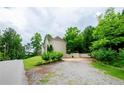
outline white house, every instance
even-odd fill
[[[52,45],[50,46],[52,46],[54,51],[62,52],[65,56],[66,52],[66,42],[64,40],[57,36],[58,37],[53,38],[52,36],[48,35],[46,35],[44,41],[44,43],[42,45],[42,53],[46,52],[48,49],[47,50],[48,46]]]

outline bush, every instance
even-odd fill
[[[47,48],[48,52],[52,52],[53,51],[53,47],[54,46],[51,45],[47,46]]]
[[[118,58],[120,60],[124,60],[124,49],[119,49]]]
[[[47,61],[50,60],[50,52],[44,52],[42,56],[42,59]]]
[[[57,52],[53,51],[55,52],[47,52],[43,53],[42,58],[44,60],[49,62],[53,62],[61,60],[63,55],[61,52]]]
[[[124,49],[119,49],[119,52],[117,58],[118,56],[117,61],[116,59],[113,65],[117,67],[121,67],[124,68]]]
[[[3,53],[0,52],[0,61],[4,60]]]
[[[107,64],[111,64],[112,61],[116,58],[117,52],[109,48],[110,49],[106,49],[104,48],[102,49],[96,50],[92,52],[91,51],[91,56],[97,59],[98,60],[103,61],[101,62],[105,62],[105,60]]]

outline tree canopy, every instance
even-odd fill
[[[21,43],[22,41],[22,39],[20,35],[16,33],[16,31],[15,30],[11,28],[6,28],[8,29],[3,30],[3,34],[0,35],[0,42],[1,40],[0,45],[0,52],[3,53],[4,58],[7,59],[16,59],[23,58],[25,54],[24,50],[25,52],[24,48]]]
[[[66,32],[65,36],[64,37],[65,42],[66,40],[67,46],[67,51],[68,53],[77,52],[82,52],[82,41],[83,39],[81,31],[76,27],[71,27],[67,29]]]
[[[41,49],[42,41],[41,43],[42,39],[41,34],[37,32],[35,34],[31,39],[31,44],[34,49],[34,55],[39,55],[40,54],[39,51]]]
[[[82,33],[83,35],[83,52],[87,52],[85,53],[90,52],[89,46],[90,47],[92,43],[90,43],[94,41],[92,40],[94,40],[92,35],[93,31],[95,28],[91,26],[87,26]]]
[[[115,50],[119,50],[117,49],[124,47],[124,16],[120,13],[115,13],[113,8],[109,8],[106,12],[104,16],[100,19],[98,25],[95,29],[93,33],[94,40],[95,38],[96,40],[91,44],[93,44],[92,47],[92,49],[98,49],[102,47],[111,48]]]

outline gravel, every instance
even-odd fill
[[[44,65],[37,68],[31,70],[26,73],[28,78],[29,84],[34,84],[32,85],[38,84],[38,85],[42,84],[55,85],[123,85],[124,83],[124,81],[117,78],[113,77],[109,75],[107,75],[95,68],[90,65],[90,61],[91,62],[93,61],[89,58],[83,58],[81,59],[64,59],[64,61],[63,62],[59,62],[47,65]]]

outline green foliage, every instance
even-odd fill
[[[118,67],[122,69],[124,69],[124,60],[118,60],[114,61],[112,65],[116,67]]]
[[[116,56],[112,56],[112,55],[110,55],[110,58],[112,58],[113,57],[113,59],[110,61],[107,60],[106,62],[105,59],[104,60],[101,60],[102,63],[104,63],[104,64],[109,64],[109,65],[115,66],[115,67],[119,67],[120,69],[124,69],[124,61],[122,57],[119,58],[117,54],[115,54]],[[120,60],[120,58],[122,58],[122,59]],[[115,58],[114,57],[115,57]],[[98,59],[97,59],[98,60]]]
[[[91,51],[91,56],[97,59],[98,60],[99,60],[107,64],[112,64],[112,62],[116,57],[117,54],[116,51],[113,50],[109,48],[110,49],[106,49],[105,48],[97,50],[96,50],[92,52]]]
[[[47,61],[49,64],[49,62],[53,62],[58,61],[62,59],[63,53],[59,52],[52,51],[54,52],[44,52],[42,56],[42,59]]]
[[[24,61],[24,66],[26,70],[29,70],[38,66],[52,62],[59,61],[60,61],[63,55],[62,53],[58,52],[46,52],[41,56],[43,57],[39,56],[35,56],[30,58],[24,59],[23,63]]]
[[[42,59],[47,61],[50,60],[50,52],[44,52],[42,55]]]
[[[119,49],[119,52],[116,60],[114,61],[113,66],[119,67],[124,69],[124,49]]]
[[[99,20],[99,24],[98,25],[93,32],[93,36],[95,40],[96,39],[97,40],[93,42],[92,49],[96,49],[106,46],[104,47],[115,49],[113,50],[118,50],[119,48],[123,48],[124,46],[124,36],[123,38],[124,32],[124,23],[123,25],[124,20],[124,16],[118,13],[115,13],[113,8],[109,8],[106,12],[104,16]]]
[[[119,51],[118,58],[120,60],[124,60],[124,49],[120,49]]]
[[[53,50],[53,46],[52,45],[48,45],[47,47],[47,51],[50,52],[54,51]]]
[[[99,23],[98,24],[94,30],[92,35],[94,39],[90,48],[92,52],[91,53],[92,56],[98,60],[103,61],[101,62],[106,62],[104,61],[111,63],[113,62],[113,58],[114,59],[118,60],[122,58],[122,59],[124,58],[123,54],[123,50],[119,50],[119,49],[124,48],[124,20],[123,11],[121,15],[121,13],[116,13],[114,10],[114,8],[110,8],[105,12],[104,16],[103,16],[99,19]]]
[[[0,51],[0,61],[4,60],[3,52],[2,54]]]
[[[86,27],[82,33],[83,34],[82,38],[83,36],[83,44],[82,42],[83,46],[83,52],[90,52],[89,46],[90,47],[91,46],[91,42],[94,40],[92,35],[94,28],[95,27],[89,26],[87,27]]]
[[[65,36],[64,37],[65,42],[66,40],[67,51],[68,53],[77,52],[81,53],[83,49],[82,44],[83,46],[83,41],[82,43],[83,37],[81,32],[80,34],[80,29],[79,31],[77,27],[71,27],[67,29],[66,32]]]
[[[7,29],[3,30],[3,34],[0,35],[0,52],[4,54],[3,55],[4,60],[9,59],[19,59],[24,57],[25,55],[25,50],[21,43],[22,41],[22,40],[19,34],[17,34],[15,30],[11,28],[5,28]]]
[[[108,44],[106,43],[110,43],[108,42],[110,41],[105,38],[92,42],[92,47],[89,49],[93,50],[100,49],[98,48],[104,47]]]
[[[39,55],[40,53],[39,52],[41,49],[41,44],[42,38],[40,34],[41,33],[36,32],[38,33],[34,33],[36,34],[31,38],[31,44],[34,49],[34,55]]]
[[[57,61],[62,60],[63,54],[64,53],[58,52],[51,52],[51,58],[53,61]]]
[[[85,52],[90,52],[89,46],[91,46],[91,42],[94,40],[92,35],[94,28],[95,27],[89,26],[85,28],[84,31],[81,32],[77,27],[71,27],[66,30],[66,35],[65,33],[64,39],[66,42],[67,49],[67,53],[75,53],[73,52],[77,53],[76,52],[80,53]]]

